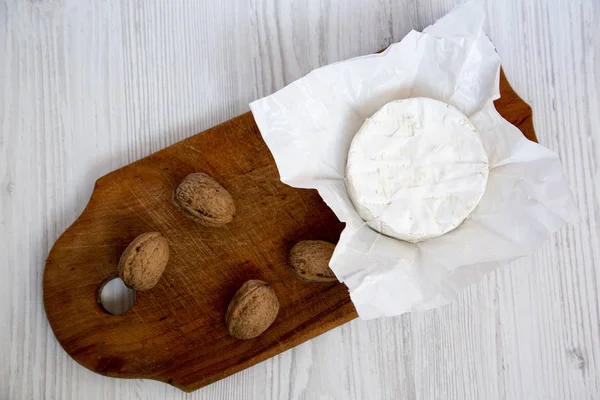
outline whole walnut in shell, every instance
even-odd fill
[[[232,221],[235,215],[236,209],[234,201],[232,197],[228,191],[211,177],[203,173],[194,173],[185,177],[182,182],[178,185],[173,194],[173,203],[181,210],[183,214],[196,221],[211,226],[218,226],[226,224]]]
[[[230,303],[226,313],[225,320],[230,334],[239,339],[249,339],[257,337],[261,334],[274,322],[279,310],[279,302],[275,293],[269,284],[263,281],[257,280],[249,280],[242,285],[233,298]]]
[[[329,282],[338,280],[329,266],[329,262],[333,254],[335,248],[334,244],[325,241],[317,240],[305,240],[297,243],[292,249],[289,256],[288,263],[297,276],[308,281],[319,282]]]
[[[169,256],[169,247],[166,239],[160,232],[149,232],[139,236],[130,243],[121,256],[118,266],[119,275],[126,285],[131,288],[142,291],[150,289],[156,285],[161,277],[168,262]]]

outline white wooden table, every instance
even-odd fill
[[[277,90],[316,67],[350,57],[370,53],[401,39],[411,28],[422,29],[453,8],[455,0],[233,0],[161,1],[0,0],[0,273],[0,399],[52,398],[57,399],[171,398],[308,399],[568,399],[600,399],[600,175],[600,0],[487,0],[488,32],[497,47],[511,84],[534,109],[535,126],[541,143],[560,154],[581,212],[581,223],[558,232],[537,254],[504,267],[464,293],[456,303],[442,309],[371,322],[354,321],[261,364],[187,396],[173,387],[152,381],[111,379],[97,375],[76,364],[59,346],[47,322],[43,309],[41,283],[44,261],[54,240],[73,222],[86,205],[97,177],[248,110],[248,102]]]

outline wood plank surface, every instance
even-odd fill
[[[46,315],[61,346],[80,364],[97,373],[118,378],[149,378],[168,383],[186,391],[195,390],[276,355],[358,317],[346,288],[342,283],[313,283],[298,279],[286,263],[290,250],[300,240],[324,240],[336,244],[344,226],[314,190],[295,189],[280,182],[276,164],[259,131],[252,114],[247,113],[175,144],[100,178],[83,213],[55,243],[47,259],[43,279],[43,296]],[[153,289],[137,292],[132,308],[118,315],[107,312],[100,295],[106,283],[118,276],[119,257],[132,240],[144,232],[161,232],[169,243],[170,258],[163,276]],[[224,322],[225,311],[236,290],[249,279],[259,279],[270,283],[280,302],[280,312],[273,325],[258,338],[241,342],[230,336]],[[205,226],[186,217],[171,202],[173,190],[189,173],[203,172],[213,177],[230,192],[236,204],[236,218],[224,227]],[[531,140],[536,140],[530,107],[518,97],[502,73],[500,87],[501,97],[495,104],[500,114],[520,129]]]
[[[0,360],[0,398],[114,399],[215,398],[271,399],[356,398],[409,399],[600,398],[600,277],[599,160],[600,6],[596,0],[486,1],[488,33],[496,45],[511,85],[532,106],[539,142],[559,153],[580,209],[581,222],[558,233],[536,254],[507,266],[467,290],[457,302],[441,309],[379,321],[354,321],[258,365],[188,395],[166,384],[145,380],[120,380],[99,376],[74,363],[55,340],[43,311],[41,280],[45,260],[53,243],[76,219],[88,202],[97,178],[178,141],[245,112],[250,101],[273,92],[316,67],[361,54],[371,53],[401,39],[411,29],[422,29],[461,1],[447,0],[351,0],[147,1],[1,0],[0,5],[0,227]]]

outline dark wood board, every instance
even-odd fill
[[[337,242],[343,226],[315,191],[292,188],[281,183],[275,163],[249,112],[104,176],[97,181],[89,203],[79,218],[59,238],[48,256],[43,279],[44,303],[48,319],[58,341],[68,354],[86,368],[104,375],[123,378],[147,378],[166,382],[186,391],[194,390],[260,362],[357,317],[345,286],[339,283],[309,283],[296,278],[285,263],[288,252],[298,240],[319,239]],[[138,292],[135,307],[120,316],[107,313],[96,300],[99,288],[108,279],[117,275],[117,263],[122,252],[137,235],[149,231],[161,231],[169,241],[171,257],[165,272],[158,285],[149,291]],[[228,189],[236,201],[237,215],[233,222],[221,228],[205,227],[185,217],[171,203],[172,190],[186,175],[194,172],[206,172]],[[227,305],[240,285],[248,279],[261,279],[271,283],[280,300],[281,310],[275,322],[262,336],[242,342],[229,336],[224,321]],[[501,83],[502,98],[495,103],[499,112],[532,140],[536,140],[530,107],[518,97],[502,74]]]

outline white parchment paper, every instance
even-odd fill
[[[329,265],[339,279],[347,285],[353,302],[361,318],[368,319],[437,307],[453,299],[458,292],[499,266],[531,253],[566,222],[575,221],[577,214],[573,198],[556,153],[526,139],[518,129],[502,118],[494,108],[493,101],[499,97],[500,60],[493,45],[483,31],[485,16],[480,2],[469,2],[457,8],[421,33],[412,30],[402,41],[391,46],[382,54],[360,57],[319,68],[272,95],[251,103],[250,107],[263,137],[275,159],[283,182],[297,188],[315,188],[341,221],[347,223]],[[359,216],[348,196],[344,181],[347,156],[352,138],[366,119],[389,101],[410,97],[428,97],[449,103],[467,115],[480,133],[489,158],[490,173],[486,191],[478,206],[460,227],[441,237],[414,244],[390,238],[373,231]]]

